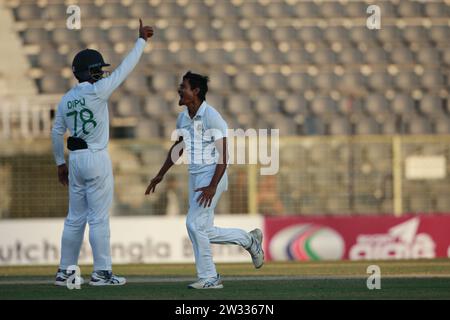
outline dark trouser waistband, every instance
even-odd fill
[[[86,149],[88,148],[88,146],[86,142],[82,139],[77,137],[69,137],[67,141],[67,148],[71,151]]]

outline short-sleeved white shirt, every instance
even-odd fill
[[[228,132],[227,124],[218,111],[211,106],[204,100],[193,119],[189,115],[187,107],[179,114],[176,127],[178,135],[183,137],[184,145],[185,143],[184,151],[188,157],[189,168],[189,172],[193,174],[209,171],[214,171],[219,158],[219,154],[216,149],[214,142],[227,136]]]

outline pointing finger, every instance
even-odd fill
[[[139,18],[140,26],[141,29],[143,25],[141,18]]]

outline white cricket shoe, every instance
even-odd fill
[[[111,271],[105,270],[102,270],[98,271],[94,271],[91,276],[91,281],[90,279],[89,285],[96,286],[118,286],[126,284],[126,278],[117,276],[112,273]]]
[[[252,243],[248,249],[247,249],[251,256],[252,257],[252,261],[256,269],[257,269],[261,268],[264,263],[264,252],[262,248],[263,234],[261,230],[257,228],[249,232],[249,236],[250,235],[252,239]]]
[[[67,281],[69,278],[75,271],[69,272],[66,270],[58,269],[55,280],[54,284],[57,286],[67,286]],[[78,277],[80,280],[80,285],[84,284],[84,279],[80,276]],[[72,284],[76,285],[76,279],[78,278],[76,277],[72,280]]]
[[[212,278],[208,278],[200,279],[197,281],[189,285],[188,286],[189,289],[222,289],[223,287],[222,281],[219,274],[217,274],[217,276]]]

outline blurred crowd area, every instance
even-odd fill
[[[450,209],[450,198],[447,193],[450,188],[450,136],[400,136],[310,137],[280,138],[280,165],[278,175],[260,175],[260,165],[230,165],[228,169],[229,187],[216,208],[218,214],[309,215],[385,215],[448,213]],[[158,171],[166,156],[171,143],[160,141],[114,140],[109,147],[112,160],[115,180],[115,197],[111,215],[159,215],[174,216],[187,214],[188,193],[188,177],[186,165],[175,165],[156,189],[154,194],[143,196],[148,183]],[[0,157],[0,214],[2,218],[55,217],[64,217],[67,209],[67,190],[58,184],[56,170],[51,153],[49,141],[31,141],[18,147],[1,145],[3,153]],[[427,177],[408,177],[408,162],[412,157],[440,159],[443,166],[441,176]],[[427,168],[421,168],[427,174]]]
[[[448,89],[450,84],[450,1],[377,0],[373,1],[333,0],[329,1],[289,0],[86,0],[73,1],[53,0],[7,0],[4,7],[13,17],[13,27],[26,54],[27,77],[31,78],[38,94],[62,94],[76,83],[71,71],[72,59],[79,50],[88,47],[100,50],[113,69],[135,42],[138,18],[155,27],[155,32],[138,67],[112,97],[110,105],[113,137],[146,139],[151,136],[167,137],[173,128],[178,111],[176,90],[182,75],[189,70],[209,75],[211,80],[207,101],[221,112],[232,128],[279,128],[282,135],[367,134],[450,134]],[[78,4],[81,10],[81,30],[69,30],[66,26],[68,4]],[[379,5],[381,16],[381,30],[369,30],[366,25],[369,5]]]
[[[157,172],[169,148],[169,140],[179,111],[177,89],[181,76],[188,70],[208,75],[210,79],[207,101],[223,115],[230,129],[280,129],[280,168],[277,175],[261,176],[258,165],[233,165],[228,169],[229,189],[216,209],[217,213],[280,215],[356,215],[369,214],[440,213],[450,212],[449,182],[450,132],[450,1],[377,0],[373,1],[333,0],[328,1],[276,0],[6,0],[0,2],[0,35],[3,45],[0,62],[0,218],[40,217],[64,217],[67,209],[67,191],[58,184],[49,139],[55,108],[63,93],[76,84],[71,69],[72,59],[78,51],[87,47],[99,50],[114,70],[137,39],[138,18],[155,27],[155,34],[147,46],[138,66],[112,97],[109,105],[111,124],[111,156],[114,163],[115,187],[114,215],[184,215],[187,210],[187,170],[185,166],[175,166],[158,187],[156,194],[144,198],[144,192],[149,181]],[[411,178],[406,175],[408,160],[413,157],[433,157],[444,166],[440,178]],[[66,27],[67,7],[73,4],[79,5],[81,12],[81,30],[71,30]],[[379,5],[381,16],[381,30],[367,29],[368,5]]]

